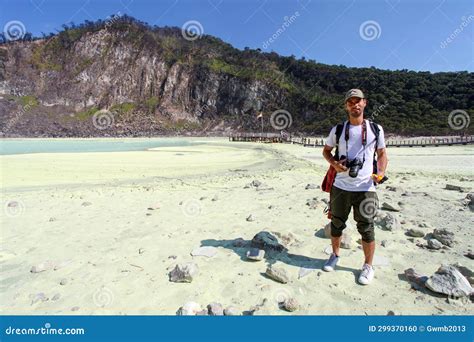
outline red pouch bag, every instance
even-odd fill
[[[330,166],[323,180],[321,187],[322,191],[330,193],[337,173],[335,168],[332,166]]]

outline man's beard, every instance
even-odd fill
[[[359,110],[361,111],[349,111],[349,115],[355,118],[357,118],[363,115],[363,110]]]

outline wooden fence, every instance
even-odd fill
[[[324,146],[325,139],[321,138],[303,137],[296,137],[289,135],[282,135],[278,133],[234,133],[229,136],[229,141],[240,142],[252,142],[275,143],[285,143],[298,144],[307,147],[320,147]],[[474,143],[474,136],[469,136],[438,137],[426,138],[417,138],[395,139],[386,139],[386,147],[413,147],[442,146],[465,145]]]

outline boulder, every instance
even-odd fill
[[[185,282],[189,283],[198,275],[199,271],[198,266],[194,263],[182,263],[184,264],[179,264],[175,266],[175,267],[169,274],[169,280],[172,282]]]
[[[435,292],[445,294],[449,296],[458,297],[465,297],[469,296],[473,293],[473,289],[466,278],[465,278],[457,268],[451,265],[442,265],[426,282],[426,287]]]

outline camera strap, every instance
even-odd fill
[[[362,125],[362,145],[364,151],[367,143],[367,128],[366,121],[364,118]],[[345,135],[346,151],[346,155],[348,159],[348,143],[349,137],[350,121],[347,121],[345,129]],[[365,152],[363,155],[363,164],[365,161]]]

